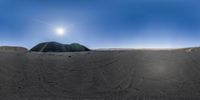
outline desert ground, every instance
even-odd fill
[[[0,100],[200,100],[200,48],[185,48],[187,49],[159,50],[144,50],[140,49],[134,50],[96,50],[84,52],[49,53],[31,52],[18,52],[12,51],[8,52],[0,51]]]

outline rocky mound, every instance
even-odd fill
[[[0,52],[10,52],[23,53],[29,51],[27,49],[23,47],[19,47],[9,46],[0,46]]]
[[[77,52],[84,51],[88,51],[91,50],[86,47],[82,45],[77,43],[67,44],[63,44],[56,42],[43,42],[45,43],[41,43],[32,48],[30,51],[41,52]]]

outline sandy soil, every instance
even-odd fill
[[[200,99],[200,49],[196,48],[190,49],[166,50],[107,50],[83,52],[63,53],[56,53],[16,52],[0,52],[0,100],[196,100]]]

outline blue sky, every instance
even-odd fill
[[[30,48],[38,43],[48,41],[55,41],[63,43],[70,43],[77,42],[85,45],[91,48],[172,48],[187,47],[200,46],[200,11],[199,2],[194,0],[0,0],[0,45],[24,46],[25,47]],[[59,36],[55,34],[55,27],[66,27],[68,32],[63,36]]]

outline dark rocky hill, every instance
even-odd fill
[[[91,50],[86,47],[82,45],[77,43],[67,44],[63,44],[56,42],[43,42],[45,43],[41,43],[32,48],[30,51],[43,52],[74,52],[85,51],[89,51]]]

